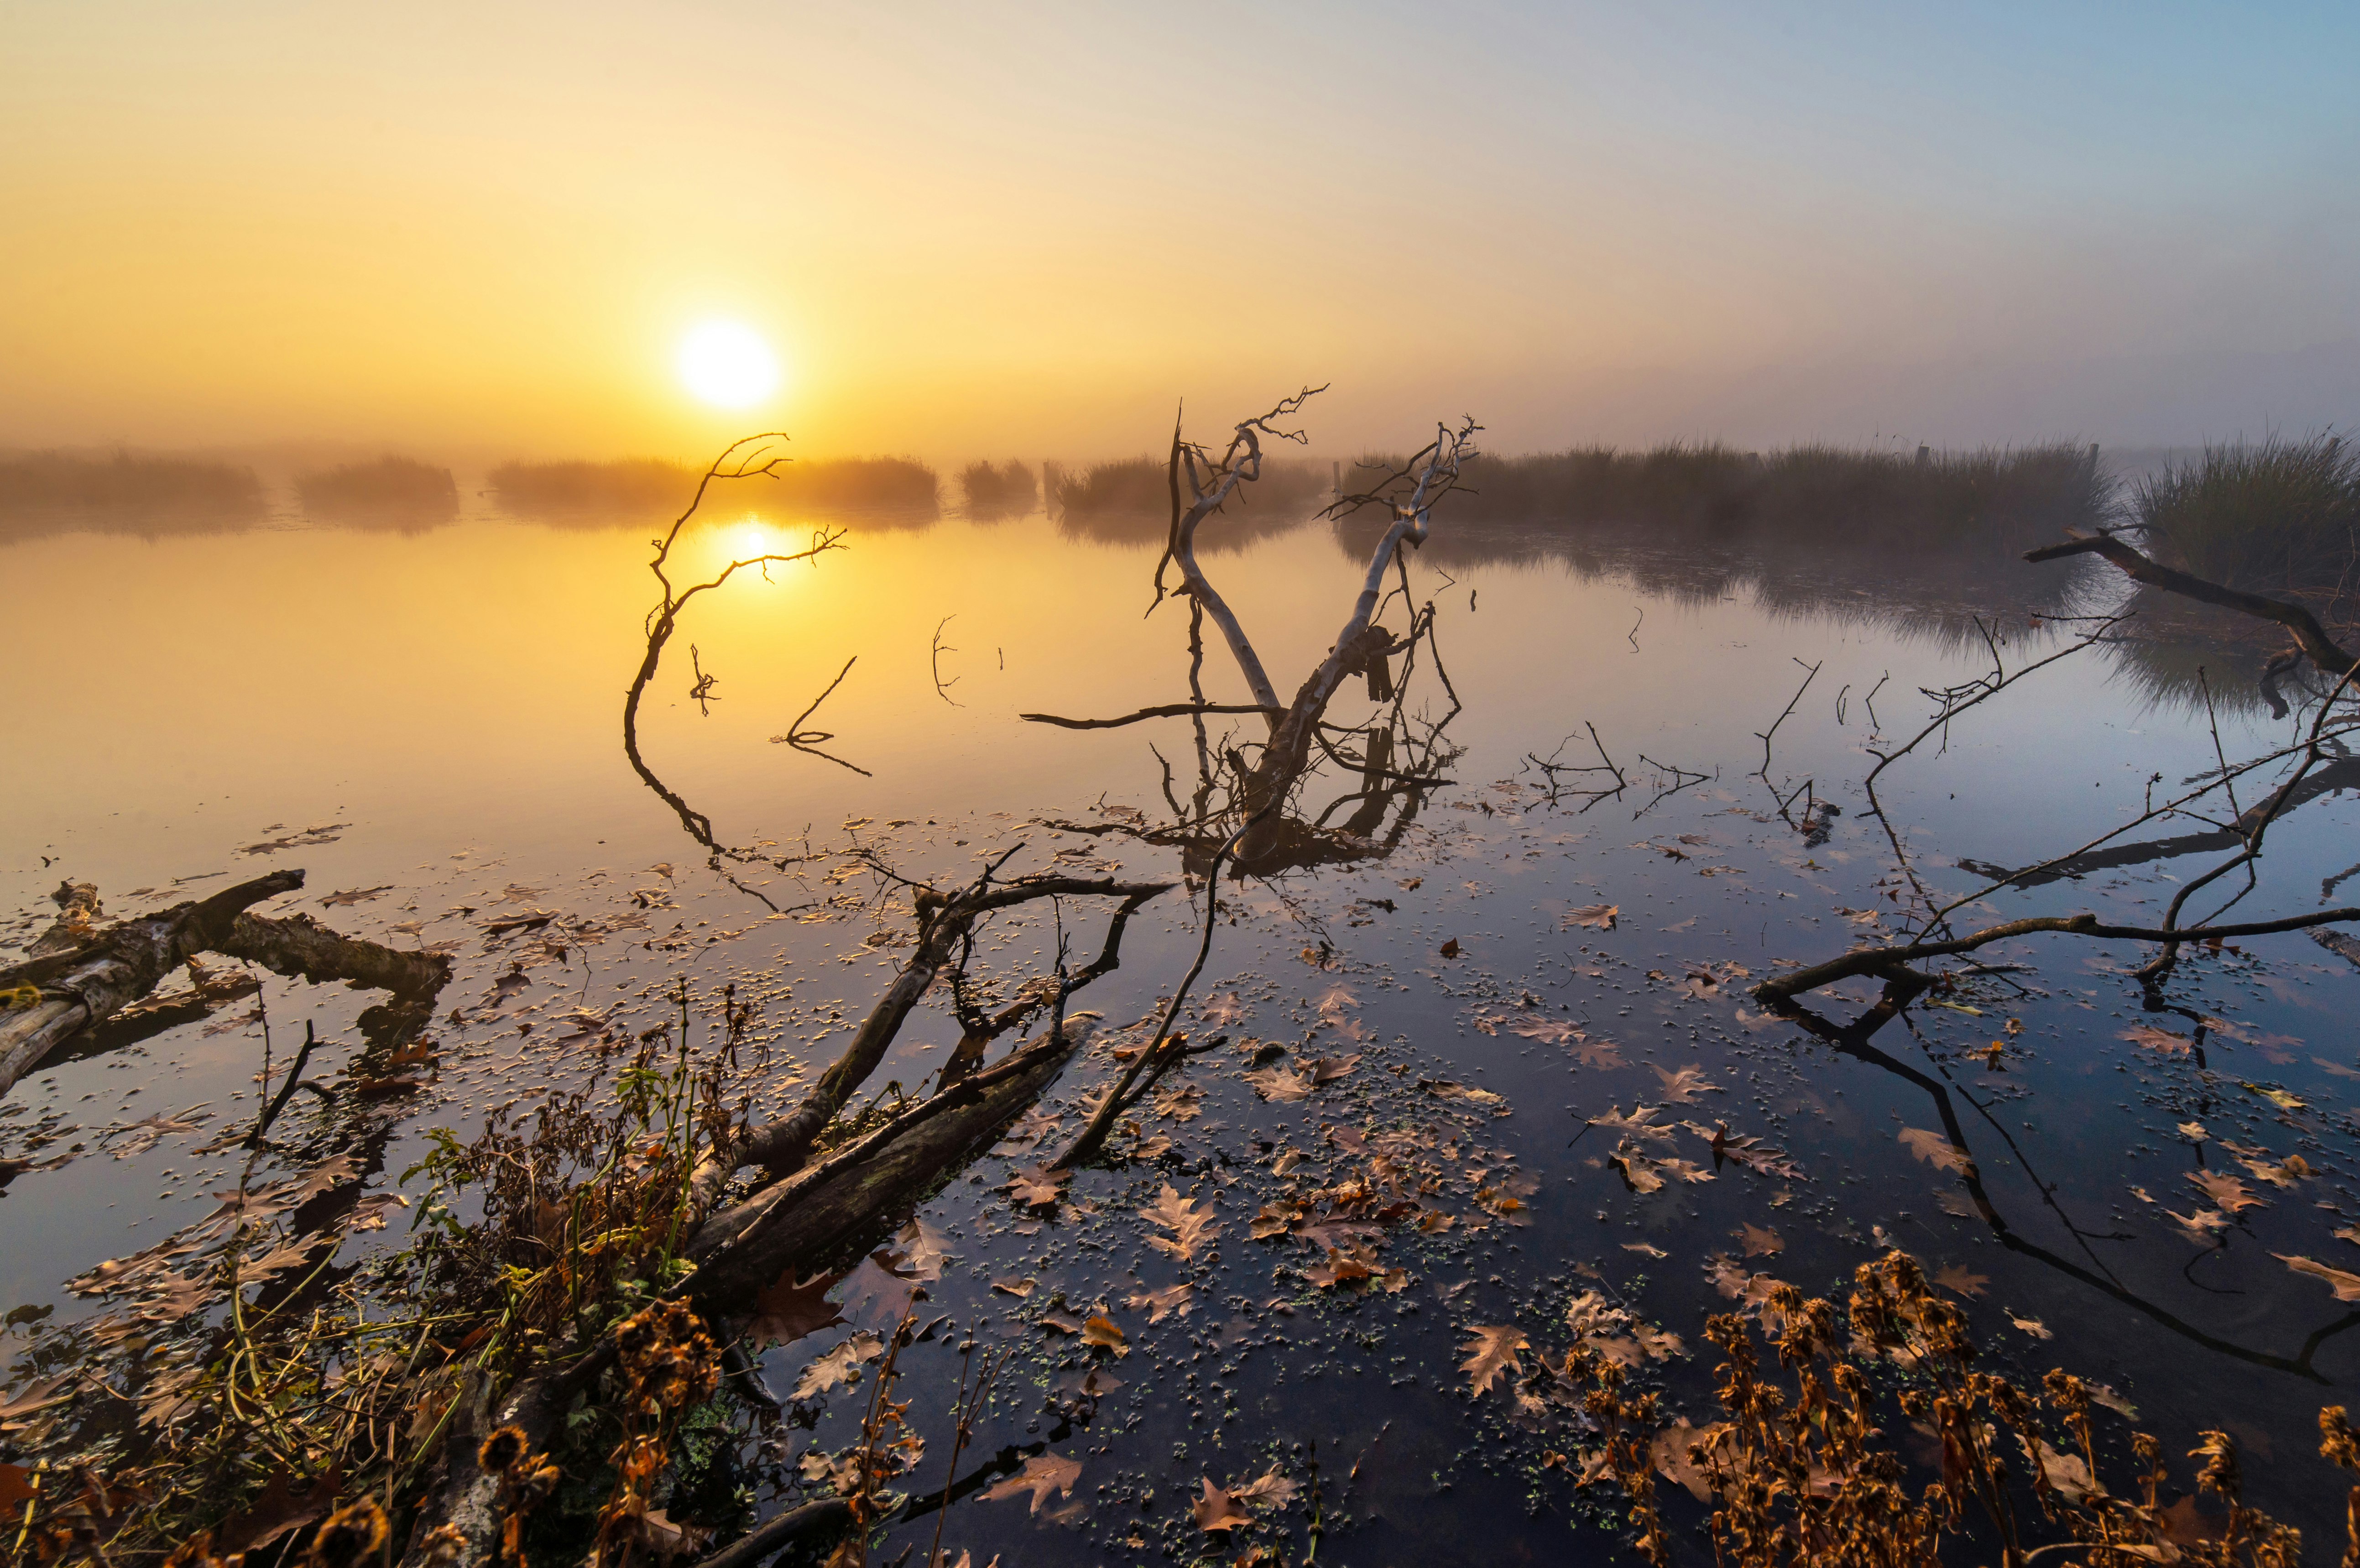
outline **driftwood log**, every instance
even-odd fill
[[[195,954],[209,951],[254,962],[281,974],[316,983],[333,980],[389,992],[405,1002],[431,999],[450,977],[450,959],[440,954],[399,950],[341,936],[303,915],[272,918],[251,915],[247,906],[302,887],[304,872],[290,868],[234,886],[201,901],[185,902],[156,914],[119,922],[70,950],[49,954],[0,971],[0,992],[12,1000],[8,1012],[0,1013],[0,1095],[39,1063],[54,1047],[137,1003]]]

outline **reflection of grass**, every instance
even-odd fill
[[[1169,491],[1165,460],[1144,456],[1096,465],[1056,479],[1054,499],[1068,515],[1150,512],[1169,520]],[[1312,464],[1265,461],[1261,479],[1240,487],[1229,510],[1282,511],[1299,519],[1328,500],[1328,477]]]
[[[2289,592],[2330,602],[2340,598],[2360,551],[2360,458],[2336,436],[2321,434],[2300,440],[2207,447],[2199,460],[2169,467],[2137,486],[2131,510],[2155,547],[2169,560],[2197,576],[2248,590]]]
[[[996,519],[1031,511],[1039,492],[1032,471],[1022,462],[1012,459],[999,468],[989,461],[978,461],[967,466],[959,476],[967,514],[978,519]]]
[[[0,511],[30,512],[76,510],[90,512],[198,514],[215,519],[251,517],[262,511],[263,489],[252,470],[204,460],[135,455],[119,451],[107,457],[84,457],[52,452],[0,460]]]
[[[491,471],[491,484],[501,508],[516,515],[562,518],[676,510],[695,488],[697,473],[682,465],[650,458],[605,462],[508,463]],[[923,464],[906,458],[856,458],[791,462],[748,494],[767,508],[890,508],[921,510],[931,514],[938,504],[936,475]]]
[[[2105,516],[2108,488],[2090,451],[2066,444],[1914,457],[1810,444],[1767,454],[1744,453],[1715,444],[1676,444],[1636,453],[1601,447],[1516,457],[1485,457],[1470,466],[1467,481],[1473,491],[1447,503],[1452,518],[1573,529],[1616,524],[1641,525],[1701,538],[1815,546],[1845,552],[1921,553],[1929,549],[1998,558],[2057,539],[2066,526],[2092,526]]]
[[[352,464],[300,475],[294,483],[305,510],[315,516],[392,520],[426,524],[448,520],[456,515],[458,501],[456,488],[450,470],[388,455],[372,462]]]

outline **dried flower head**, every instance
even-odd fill
[[[386,1542],[389,1527],[386,1515],[375,1500],[366,1497],[332,1513],[317,1530],[305,1562],[312,1568],[350,1568],[377,1552]]]

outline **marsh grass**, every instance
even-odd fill
[[[558,521],[601,520],[623,514],[667,513],[677,509],[680,497],[695,487],[697,473],[681,465],[659,459],[627,459],[603,462],[509,462],[492,470],[488,482],[500,507],[515,516]],[[880,509],[934,516],[939,506],[939,482],[933,468],[908,457],[794,460],[779,468],[776,478],[752,493],[761,510]]]
[[[389,454],[375,460],[300,474],[295,480],[296,492],[306,512],[315,517],[432,525],[452,520],[458,511],[458,492],[450,470]]]
[[[1595,447],[1520,456],[1479,458],[1468,467],[1467,491],[1452,499],[1453,515],[1465,521],[1576,531],[1615,525],[1641,526],[1705,540],[1805,546],[1856,554],[1919,554],[1929,550],[1998,559],[2060,538],[2067,527],[2093,525],[2106,517],[2111,487],[2089,449],[2069,444],[1914,456],[1810,444],[1768,454],[1743,452],[1716,443],[1673,444],[1644,451]]]
[[[1061,531],[1070,537],[1109,543],[1160,542],[1170,526],[1170,491],[1164,458],[1142,456],[1098,464],[1058,477],[1052,487]],[[1207,524],[1199,547],[1214,550],[1233,548],[1294,527],[1310,519],[1331,498],[1331,476],[1317,464],[1266,460],[1259,482],[1240,488],[1219,519]]]
[[[79,513],[111,526],[162,518],[190,518],[219,522],[257,518],[264,510],[264,487],[251,469],[203,459],[140,455],[118,451],[100,457],[49,451],[0,459],[0,514]]]
[[[960,483],[967,513],[972,518],[989,521],[1031,511],[1041,493],[1032,470],[1022,461],[1012,459],[1000,467],[986,460],[972,463],[961,471]]]
[[[2360,455],[2338,435],[2322,433],[2301,439],[2208,446],[2197,460],[2168,466],[2137,485],[2129,500],[2129,516],[2165,559],[2196,576],[2250,591],[2289,593],[2319,602],[2338,603],[2345,598],[2360,564]]]

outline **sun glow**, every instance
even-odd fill
[[[723,409],[746,410],[767,400],[778,390],[781,381],[780,365],[767,344],[754,330],[734,321],[716,320],[695,325],[682,341],[676,362],[683,384],[700,400]]]

